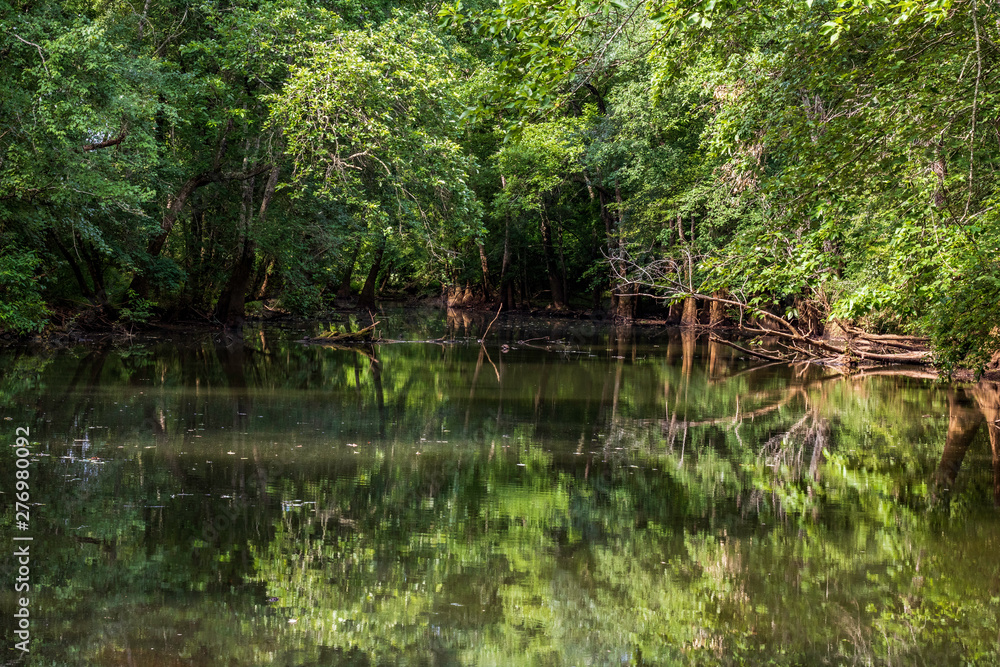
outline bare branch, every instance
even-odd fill
[[[15,33],[10,32],[11,35],[23,43],[27,45],[34,46],[37,50],[41,59],[46,74],[49,74],[46,63],[43,53],[42,48],[37,44],[33,42],[26,40]]]
[[[128,134],[128,128],[125,125],[117,137],[100,142],[82,145],[81,150],[85,152],[97,150],[118,145],[124,141]]]

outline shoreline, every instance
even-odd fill
[[[61,325],[50,324],[40,332],[26,337],[0,333],[0,348],[20,348],[63,349],[77,345],[100,344],[148,343],[158,339],[166,341],[175,335],[200,334],[223,334],[235,336],[246,327],[287,324],[314,324],[364,313],[351,306],[336,306],[311,316],[296,316],[279,310],[268,316],[247,316],[238,326],[228,327],[218,322],[192,318],[156,319],[131,325],[117,324],[95,326],[91,324],[77,325],[73,318]],[[560,320],[591,324],[607,328],[656,327],[694,333],[697,337],[721,333],[729,334],[738,341],[753,338],[751,334],[729,324],[712,325],[708,324],[683,325],[661,317],[638,317],[630,321],[617,321],[603,311],[541,308],[503,310],[502,314],[485,304],[457,307],[446,306],[437,299],[426,300],[384,301],[377,310],[424,311],[441,311],[490,320],[500,315],[522,321]],[[871,370],[890,375],[895,368],[901,374],[919,374],[922,378],[951,384],[975,384],[979,382],[1000,382],[1000,369],[987,370],[977,379],[974,371],[966,368],[955,369],[951,374],[932,365],[916,368],[907,364],[866,361],[851,365],[845,376],[870,374]],[[808,363],[832,367],[844,368],[847,364],[833,364],[813,359],[805,359],[800,361],[784,360],[771,363]],[[377,339],[370,344],[379,344]]]

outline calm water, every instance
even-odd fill
[[[32,652],[21,663],[12,647],[15,563],[2,559],[3,665],[312,665],[997,664],[1000,653],[1000,527],[996,421],[1000,418],[1000,386],[947,387],[911,374],[846,378],[823,368],[760,364],[719,344],[664,329],[608,330],[580,323],[495,323],[484,346],[476,342],[490,318],[412,312],[382,317],[384,335],[411,341],[344,350],[300,344],[307,325],[248,329],[241,340],[205,335],[35,353],[0,353],[0,433],[12,444],[16,426],[31,430],[31,583]],[[0,448],[3,549],[14,549],[14,448]]]

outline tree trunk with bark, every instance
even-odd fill
[[[722,326],[725,320],[724,306],[721,302],[712,300],[709,305],[709,326],[716,327]],[[713,297],[720,298],[724,297],[724,293],[718,291],[713,293]]]
[[[351,283],[361,245],[359,241],[355,246],[353,250],[342,278],[337,293],[337,298],[346,299],[350,297],[351,293]]]
[[[486,301],[491,301],[493,298],[493,291],[490,283],[490,279],[488,263],[484,247],[482,243],[477,243],[481,265],[481,267],[483,278],[483,295]]]
[[[365,282],[359,297],[357,307],[360,309],[371,308],[375,308],[376,304],[375,299],[375,289],[378,275],[380,270],[386,243],[385,239],[381,237],[376,248],[372,264]]]
[[[387,268],[383,273],[383,278],[381,282],[378,287],[376,294],[379,296],[381,296],[387,285],[392,275],[394,268],[394,262],[390,262]]]
[[[215,311],[215,316],[225,327],[235,327],[242,324],[245,314],[245,299],[253,269],[255,257],[255,243],[245,239],[242,250],[233,267],[218,300]]]
[[[513,307],[513,286],[509,275],[510,259],[510,245],[509,240],[510,222],[508,217],[505,225],[505,229],[503,253],[500,278],[500,293],[501,305],[506,306],[508,309]]]
[[[203,172],[185,182],[174,197],[168,200],[168,204],[161,221],[160,231],[147,244],[146,254],[154,259],[160,255],[168,237],[189,197],[199,188],[210,183],[248,179],[271,168],[269,164],[259,165],[247,172],[222,172],[215,169]],[[150,287],[149,279],[145,272],[140,272],[133,277],[130,287],[139,297],[144,297],[148,294]]]
[[[635,312],[637,300],[636,294],[637,290],[636,286],[632,285],[622,285],[613,299],[612,311],[614,318],[617,322],[627,323],[632,322],[635,318]]]
[[[59,251],[68,264],[77,282],[83,296],[88,299],[91,303],[95,303],[95,294],[89,283],[87,282],[79,265],[73,256],[59,239],[53,229],[49,228],[46,232],[46,235],[49,240]]]
[[[698,309],[697,300],[693,297],[689,297],[684,300],[683,311],[681,318],[681,326],[694,326],[699,323],[698,314]]]
[[[241,238],[241,250],[217,303],[215,317],[227,327],[239,326],[245,317],[246,294],[249,288],[254,265],[256,245],[248,236],[252,220],[252,208],[253,179],[248,179],[244,184],[244,216],[243,234]],[[264,191],[257,217],[259,223],[266,218],[267,211],[276,189],[280,168],[275,165],[271,169]]]
[[[256,301],[264,298],[269,283],[269,279],[274,269],[275,261],[272,257],[261,262],[261,263],[252,283],[252,287],[250,291],[251,300]]]
[[[611,210],[611,202],[613,198],[620,212],[622,203],[620,189],[616,180],[614,194],[603,186],[591,184],[588,179],[588,189],[596,190],[600,211],[600,217],[604,223],[607,254],[610,259],[608,284],[611,295],[610,310],[616,320],[627,321],[634,319],[636,286],[627,284],[624,278],[627,272],[627,266],[619,257],[620,242],[616,234],[621,222]]]
[[[552,298],[552,303],[555,308],[561,310],[566,307],[566,302],[565,295],[563,291],[563,283],[558,271],[554,248],[552,239],[551,228],[544,214],[541,217],[541,227],[543,250]]]

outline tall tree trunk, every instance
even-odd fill
[[[510,232],[510,220],[509,216],[505,216],[505,228],[503,252],[499,285],[501,305],[509,308],[513,306],[513,289],[509,275],[510,257],[510,244],[509,240]],[[506,180],[503,174],[500,175],[502,188],[506,188]]]
[[[265,258],[260,264],[251,283],[251,288],[248,293],[251,300],[256,301],[262,299],[268,286],[268,281],[270,274],[273,270],[275,260],[272,258]]]
[[[357,259],[361,245],[360,241],[355,245],[347,265],[337,292],[337,298],[346,299],[350,297],[351,293],[351,282]]]
[[[689,297],[684,300],[683,313],[681,319],[681,326],[693,326],[698,324],[698,309],[697,300],[693,297]]]
[[[86,280],[79,265],[71,254],[58,238],[55,232],[50,228],[46,232],[49,241],[58,249],[60,253],[67,262],[74,276],[77,281],[83,296],[93,303],[95,302],[95,294],[93,290]]]
[[[199,278],[202,274],[200,266],[202,249],[201,240],[201,230],[200,217],[204,215],[196,203],[192,203],[191,223],[184,230],[184,247],[185,261],[184,268],[188,278],[186,282],[185,289],[192,304],[200,304],[202,300],[201,282]]]
[[[377,290],[376,294],[381,296],[391,277],[394,266],[394,262],[390,262],[384,273],[383,278]]]
[[[185,182],[175,196],[168,200],[168,205],[161,221],[161,227],[159,233],[151,239],[147,245],[146,253],[151,258],[159,257],[168,237],[189,197],[199,188],[210,183],[234,180],[244,180],[252,177],[270,168],[270,165],[260,165],[247,172],[235,173],[222,172],[215,169],[203,172]],[[130,286],[140,297],[147,295],[150,287],[148,276],[143,272],[135,275]]]
[[[613,301],[613,307],[612,312],[616,321],[626,322],[631,322],[635,317],[635,311],[637,298],[636,294],[638,287],[634,285],[624,285],[617,288],[617,294]]]
[[[669,324],[679,324],[683,306],[682,303],[671,303],[668,308],[667,320]]]
[[[615,313],[615,318],[619,320],[630,321],[634,320],[637,297],[635,296],[638,291],[638,285],[629,285],[629,289],[625,290],[627,293],[619,297],[619,301],[616,305]],[[615,197],[617,218],[614,222],[616,223],[613,232],[615,247],[619,247],[621,243],[619,235],[622,224],[622,217],[623,203],[621,193],[620,184],[617,178],[615,180]],[[624,267],[619,266],[619,274],[624,273]],[[620,289],[617,291],[624,291]]]
[[[591,227],[591,248],[590,253],[591,261],[595,262],[599,261],[603,257],[602,246],[597,225]],[[592,309],[596,312],[601,309],[603,301],[603,285],[595,279],[592,283]],[[588,188],[590,191],[591,199],[595,199],[593,191],[588,182]]]
[[[697,300],[693,297],[689,297],[684,300],[681,321],[681,326],[693,326],[698,324],[698,307]],[[681,215],[677,216],[677,229],[680,242],[687,243],[684,237],[684,233]],[[687,265],[687,277],[689,284],[693,281],[693,268],[689,253]],[[694,228],[692,219],[691,235],[689,239],[692,244]]]
[[[245,312],[245,298],[252,273],[255,257],[255,243],[248,239],[244,241],[242,250],[233,267],[218,300],[215,312],[216,317],[225,327],[236,327],[243,323]]]
[[[561,309],[565,308],[565,298],[562,287],[562,281],[558,271],[552,240],[551,229],[543,212],[541,216],[541,228],[543,249],[553,304],[557,309]]]
[[[614,262],[615,244],[614,230],[615,226],[614,218],[608,206],[608,196],[606,191],[602,186],[598,190],[598,198],[600,206],[600,214],[605,226],[605,238],[608,256],[612,258],[610,262]],[[609,262],[610,271],[609,276],[609,286],[611,294],[611,310],[613,314],[617,309],[618,303],[617,286],[617,273],[614,265]]]
[[[100,257],[96,250],[81,237],[78,232],[74,231],[74,236],[81,252],[94,286],[94,295],[98,306],[104,308],[110,305],[104,283],[103,274],[103,267],[101,263]]]
[[[213,181],[214,172],[204,172],[185,182],[175,196],[168,201],[168,205],[161,221],[160,232],[150,240],[147,246],[147,254],[154,257],[158,256],[165,244],[167,238],[188,199],[195,190]]]
[[[488,263],[483,244],[481,243],[477,243],[480,258],[483,277],[483,293],[486,300],[488,301],[492,300],[492,288],[490,282]]]
[[[519,277],[520,278],[518,287],[521,294],[520,300],[522,304],[526,304],[530,310],[532,302],[531,298],[532,294],[528,281],[528,272],[526,269],[526,264],[524,259],[527,253],[526,248],[522,247],[521,258],[519,262],[522,268]]]
[[[609,263],[609,286],[611,294],[611,311],[616,320],[629,321],[634,318],[636,289],[628,289],[620,276],[624,273],[624,267],[622,263],[615,259],[620,243],[617,234],[621,223],[620,214],[622,201],[619,184],[616,180],[614,194],[601,185],[596,186],[600,207],[601,217],[605,225],[607,253],[611,259]],[[617,217],[612,211],[610,205],[613,196],[619,212]]]
[[[216,318],[227,327],[239,326],[244,319],[246,296],[253,271],[256,247],[254,242],[248,237],[252,220],[252,209],[253,179],[248,179],[243,185],[244,225],[241,250],[218,301],[215,313]],[[280,169],[276,164],[272,168],[265,186],[260,208],[257,217],[260,222],[265,219],[269,204],[274,195]]]
[[[386,239],[381,237],[376,248],[374,258],[363,288],[359,297],[357,305],[359,309],[375,307],[375,288],[378,275],[380,270],[386,243]]]
[[[504,245],[500,279],[500,296],[502,304],[508,308],[513,307],[513,286],[509,275],[510,259],[510,251],[509,234],[510,222],[508,217],[505,224]]]
[[[724,308],[723,304],[718,301],[712,301],[709,306],[709,324],[713,327],[718,327],[722,325],[725,319]],[[712,296],[719,298],[725,298],[725,292],[721,291],[715,291]]]
[[[568,302],[568,294],[567,271],[565,260],[564,251],[563,229],[561,224],[557,224],[558,242],[558,246],[559,266],[563,297]]]

